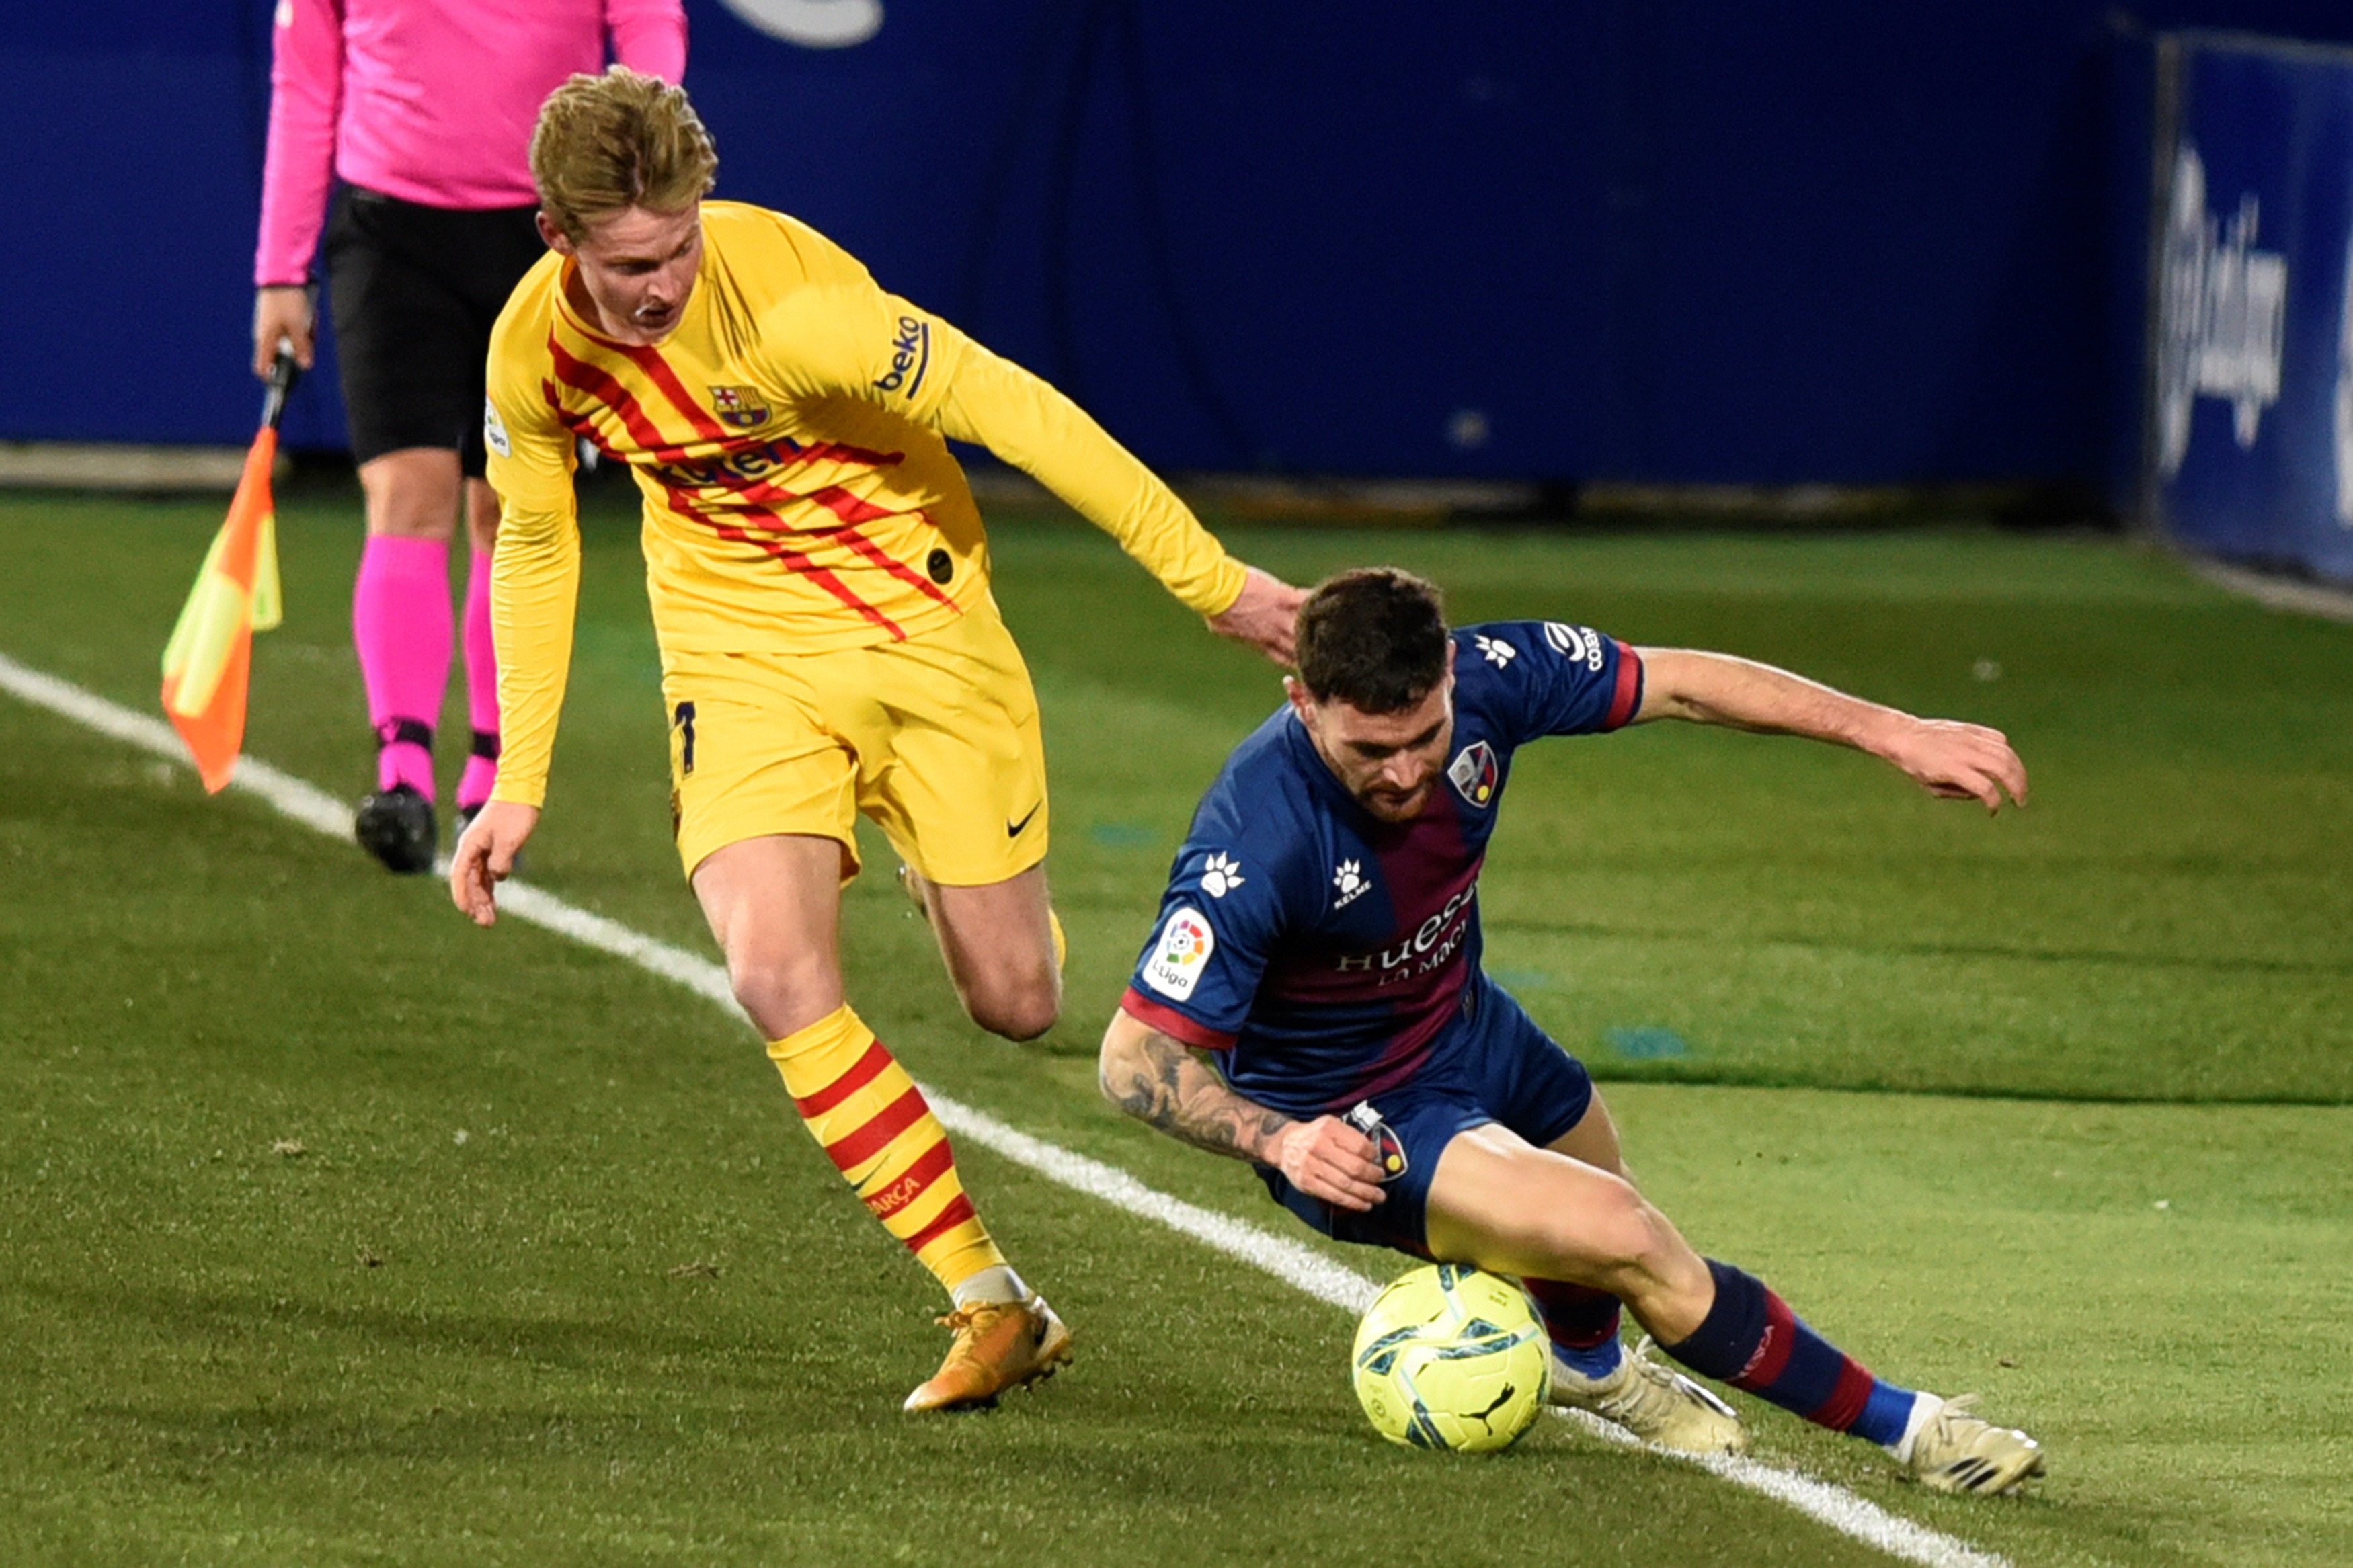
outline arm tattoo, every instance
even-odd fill
[[[1162,1131],[1209,1152],[1253,1161],[1262,1159],[1264,1144],[1293,1120],[1229,1090],[1187,1047],[1157,1032],[1146,1030],[1136,1046],[1116,1062],[1105,1061],[1102,1076],[1104,1091],[1122,1110]]]

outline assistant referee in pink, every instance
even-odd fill
[[[683,77],[687,29],[680,0],[280,0],[275,15],[272,93],[255,274],[254,366],[262,375],[282,342],[307,369],[313,360],[312,263],[323,224],[325,271],[353,448],[364,494],[367,536],[353,592],[353,631],[377,748],[376,788],[360,801],[354,828],[361,844],[395,872],[429,870],[438,840],[431,750],[453,657],[448,553],[462,498],[471,552],[462,639],[473,743],[456,797],[460,827],[491,795],[500,740],[487,583],[499,506],[483,480],[484,370],[491,326],[518,280],[543,252],[527,146],[541,101],[573,73],[600,71],[610,58],[675,84]]]

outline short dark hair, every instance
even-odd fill
[[[1316,701],[1342,700],[1363,712],[1381,715],[1404,711],[1420,702],[1445,675],[1448,643],[1442,594],[1435,584],[1396,568],[1374,567],[1345,571],[1319,584],[1303,604],[1297,617],[1296,644],[1298,677]]]

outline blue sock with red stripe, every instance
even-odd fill
[[[1624,1354],[1620,1341],[1620,1304],[1615,1297],[1590,1288],[1528,1277],[1522,1281],[1546,1330],[1556,1360],[1586,1378],[1597,1381],[1615,1373]]]
[[[1661,1346],[1669,1355],[1693,1370],[1753,1394],[1812,1422],[1892,1448],[1901,1441],[1918,1395],[1914,1392],[1880,1380],[1813,1331],[1760,1280],[1731,1265],[1710,1259],[1707,1264],[1715,1284],[1715,1300],[1701,1327],[1680,1343]]]

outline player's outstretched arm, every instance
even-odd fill
[[[1379,1170],[1370,1141],[1335,1116],[1299,1121],[1236,1093],[1187,1046],[1121,1011],[1107,1030],[1098,1061],[1102,1092],[1116,1106],[1165,1133],[1213,1152],[1276,1167],[1299,1189],[1348,1210],[1362,1212],[1383,1201]]]
[[[536,807],[495,800],[484,805],[459,841],[452,856],[449,883],[455,905],[480,926],[492,926],[496,920],[495,886],[512,874],[516,857],[534,829],[540,814]]]
[[[2028,782],[2024,765],[2001,731],[1954,721],[1928,720],[1855,698],[1774,667],[1726,655],[1693,650],[1641,648],[1644,690],[1632,721],[1679,719],[1767,732],[1788,733],[1853,747],[1887,761],[1939,797],[1976,799],[1991,813],[1999,810],[2005,794],[2019,805],[2027,800]]]
[[[1295,665],[1295,629],[1299,608],[1307,596],[1306,591],[1287,584],[1257,567],[1248,567],[1240,594],[1224,612],[1208,617],[1208,624],[1219,634],[1252,646],[1275,663],[1288,668]]]
[[[1118,443],[1072,401],[1044,380],[936,321],[933,329],[944,355],[954,344],[953,373],[936,384],[932,421],[945,436],[983,446],[1026,472],[1118,542],[1121,547],[1220,634],[1250,645],[1279,664],[1291,665],[1294,619],[1304,593],[1231,557],[1169,487]],[[855,384],[879,386],[890,378],[869,376]]]

